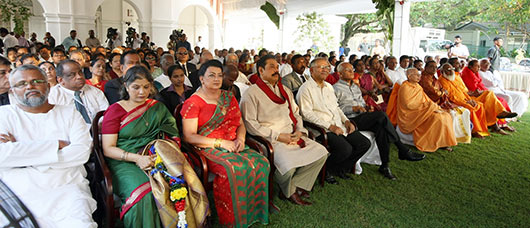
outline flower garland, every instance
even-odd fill
[[[166,168],[160,156],[156,152],[154,145],[153,144],[149,150],[151,155],[157,155],[156,158],[154,167],[150,173],[151,176],[158,172],[159,172],[163,175],[165,180],[169,183],[170,189],[170,200],[173,204],[178,214],[178,221],[177,228],[187,228],[188,225],[186,220],[185,207],[185,198],[188,193],[186,183],[182,176],[178,177],[175,177],[168,173]]]

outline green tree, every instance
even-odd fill
[[[411,6],[410,15],[410,23],[412,27],[422,27],[430,23],[433,27],[444,28],[447,30],[454,30],[459,24],[466,23],[473,21],[478,22],[483,21],[484,17],[484,13],[486,13],[491,4],[497,4],[494,2],[500,2],[502,1],[488,0],[446,0],[442,1],[413,2]]]
[[[523,34],[523,40],[521,43],[521,48],[530,34],[530,0],[508,0],[500,1],[488,0],[492,2],[489,6],[489,10],[485,14],[485,18],[490,21],[495,21],[500,23],[501,27],[504,31],[506,36],[509,36],[511,32],[517,32]]]
[[[296,19],[298,23],[298,26],[295,32],[297,36],[296,41],[295,41],[298,45],[302,46],[308,42],[312,42],[312,44],[320,44],[321,47],[320,50],[331,50],[334,37],[330,35],[329,27],[327,22],[323,19],[322,14],[317,14],[315,11],[310,13],[305,13],[298,15]]]
[[[368,14],[357,14],[339,15],[348,19],[346,23],[342,27],[343,37],[340,43],[343,47],[347,45],[349,41],[355,34],[362,33],[378,32],[383,31],[379,22],[379,17],[377,17],[375,13],[370,13]]]
[[[13,30],[15,33],[20,34],[24,31],[24,22],[28,21],[29,17],[33,15],[30,10],[23,1],[17,0],[0,0],[0,19],[5,22],[14,21],[15,27]]]
[[[394,0],[372,0],[373,4],[374,3],[377,10],[376,15],[378,16],[380,24],[383,29],[385,36],[385,40],[392,42],[389,44],[392,44],[393,37],[394,17],[394,12],[395,4]]]

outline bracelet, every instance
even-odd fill
[[[124,161],[127,154],[126,150],[125,152],[124,150],[123,152],[120,159],[122,161]]]
[[[220,148],[221,147],[221,143],[222,139],[220,138],[216,138],[213,145],[215,149],[216,148]]]

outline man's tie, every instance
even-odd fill
[[[91,123],[91,122],[84,104],[83,103],[80,96],[80,91],[75,91],[74,94],[74,100],[76,108],[81,114],[86,123]]]
[[[302,83],[305,83],[306,80],[303,74],[300,76],[300,77],[302,81]]]
[[[186,63],[182,64],[181,62],[181,65],[184,70],[186,77],[188,76],[188,73],[186,65],[188,65]]]

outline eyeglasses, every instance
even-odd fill
[[[189,53],[187,52],[179,52],[177,54],[182,55],[186,55]]]
[[[152,56],[149,56],[144,58],[147,60],[156,60],[156,58]]]
[[[32,79],[34,80],[26,81],[21,81],[17,82],[14,86],[16,88],[23,88],[30,84],[34,86],[41,85],[47,82],[46,80],[38,79]]]
[[[321,69],[325,69],[329,70],[332,68],[328,65],[323,65],[319,66],[315,66],[315,68]]]

